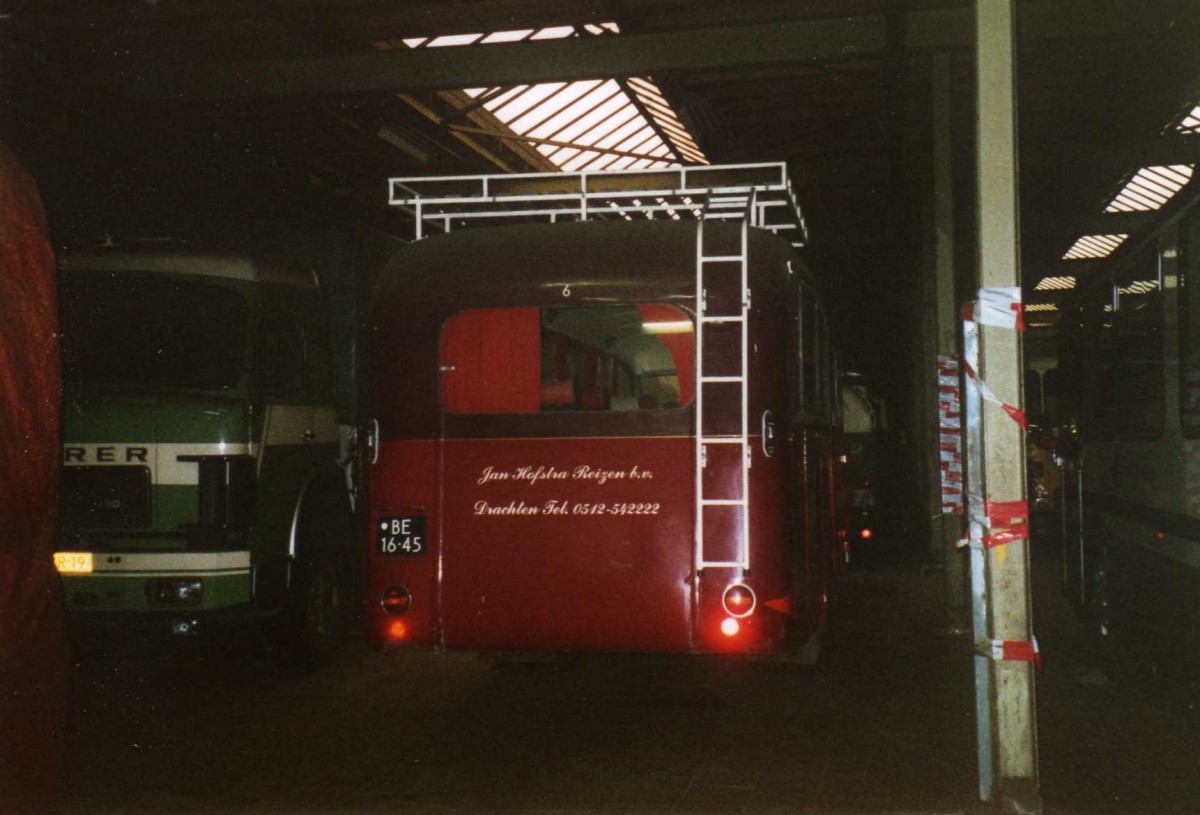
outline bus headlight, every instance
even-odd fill
[[[204,592],[203,581],[199,579],[157,578],[146,582],[146,595],[150,603],[158,605],[183,606],[197,606],[202,601]]]

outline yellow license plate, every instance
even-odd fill
[[[83,574],[92,573],[94,566],[92,552],[54,552],[54,561],[56,568],[62,574]]]

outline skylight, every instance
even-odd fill
[[[1200,105],[1196,105],[1189,113],[1185,115],[1176,128],[1180,131],[1191,133],[1200,134]]]
[[[509,131],[492,133],[494,137],[518,139],[534,149],[554,166],[567,171],[642,169],[708,163],[707,158],[658,87],[650,78],[615,79],[543,83],[506,88],[464,88],[468,109],[484,109]],[[576,36],[608,36],[620,33],[615,22],[597,25],[571,26],[401,40],[403,45],[412,48],[458,46],[566,38]],[[399,42],[376,43],[377,48],[398,47]],[[476,130],[452,126],[450,128],[481,134]]]
[[[1141,295],[1156,291],[1160,288],[1157,280],[1142,280],[1130,282],[1128,285],[1116,289],[1120,295]]]
[[[1114,235],[1089,235],[1081,236],[1063,256],[1063,260],[1097,259],[1108,257],[1128,238],[1128,234],[1116,234]]]
[[[1059,276],[1057,277],[1048,277],[1044,278],[1035,286],[1035,290],[1043,291],[1052,290],[1067,290],[1074,289],[1076,284],[1076,276]]]
[[[1194,165],[1176,165],[1147,167],[1140,170],[1129,180],[1106,207],[1105,212],[1124,212],[1157,210],[1165,204],[1191,180]]]

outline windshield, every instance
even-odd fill
[[[63,281],[60,286],[60,302],[64,380],[68,382],[97,382],[221,389],[237,384],[242,374],[247,320],[246,305],[240,294],[221,287],[189,281],[165,280],[116,280],[104,277],[97,279]]]

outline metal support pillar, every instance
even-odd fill
[[[935,322],[934,359],[930,361],[924,376],[934,379],[934,417],[937,422],[937,357],[953,355],[958,353],[955,284],[955,217],[954,196],[952,55],[946,51],[933,55],[932,68],[933,214],[935,241],[931,313]],[[945,587],[948,616],[953,630],[965,630],[967,597],[966,580],[967,559],[955,556],[954,549],[963,532],[961,516],[943,511],[938,497],[932,531],[932,545],[939,550],[939,561],[945,563]],[[934,440],[938,439],[938,427],[933,427]],[[939,444],[933,444],[936,457],[940,449]],[[940,468],[940,455],[934,466]]]
[[[1015,0],[976,0],[978,151],[979,276],[981,288],[1020,287],[1018,223],[1016,90],[1015,85]],[[994,781],[990,797],[998,812],[1041,813],[1042,805],[1039,787],[1033,663],[992,658],[990,700]],[[986,599],[991,641],[1030,643],[1032,635],[1028,539],[1021,539],[986,550]],[[982,405],[983,471],[984,506],[1026,500],[1024,433],[1018,423],[991,399]],[[1021,334],[1008,328],[981,326],[979,375],[999,401],[1023,410]]]

